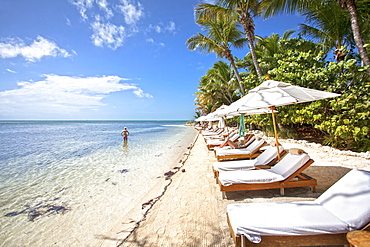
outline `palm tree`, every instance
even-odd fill
[[[291,30],[288,30],[283,33],[283,37],[282,35],[281,38],[279,34],[272,34],[269,36],[265,38],[263,38],[259,37],[258,45],[264,48],[265,52],[268,56],[272,56],[280,51],[286,47],[282,46],[281,42],[288,40],[291,38],[295,31]]]
[[[260,57],[260,62],[259,64],[261,68],[262,73],[265,74],[273,67],[277,67],[277,61],[272,62],[274,54],[278,54],[283,47],[280,43],[281,41],[289,39],[293,35],[294,31],[290,30],[284,32],[283,38],[277,34],[273,34],[265,38],[257,36],[257,41],[255,47],[255,51],[258,57]],[[254,68],[253,63],[253,58],[251,53],[248,53],[244,58],[244,60],[239,60],[237,63],[238,68],[244,68],[248,71],[253,71]],[[269,63],[266,63],[266,59],[268,57]]]
[[[272,34],[266,37],[257,37],[255,49],[257,56],[260,57],[260,64],[262,72],[267,75],[269,70],[278,67],[278,63],[279,59],[277,56],[279,54],[285,54],[289,51],[295,50],[304,52],[313,51],[315,54],[323,50],[321,45],[305,40],[301,38],[292,38],[294,31],[292,30],[286,30],[281,37],[279,34]],[[243,60],[239,60],[236,64],[239,68],[244,68],[250,71],[253,69],[253,65],[251,55],[247,54]]]
[[[209,110],[213,111],[222,105],[228,105],[240,98],[240,94],[238,88],[239,87],[237,82],[233,76],[232,70],[228,64],[222,61],[219,61],[214,64],[212,68],[207,71],[206,75],[202,76],[199,83],[198,90],[195,94],[197,95],[196,100],[195,98],[196,105],[201,106],[197,109],[203,109],[208,108],[205,106],[212,106]]]
[[[229,65],[222,61],[219,61],[214,64],[212,68],[208,70],[206,75],[202,78],[207,78],[208,82],[219,96],[221,98],[222,104],[231,104],[235,99],[238,91],[237,88],[237,84],[234,78],[233,79],[233,74],[231,69]]]
[[[262,76],[262,72],[258,62],[254,47],[255,39],[255,26],[254,22],[253,17],[260,15],[260,8],[258,0],[217,0],[216,5],[208,4],[200,4],[196,9],[196,13],[199,24],[205,19],[213,18],[217,18],[221,15],[233,15],[235,12],[239,21],[243,27],[246,36],[248,40],[249,49],[252,56],[253,61],[256,72],[259,78],[263,77]]]
[[[343,61],[346,55],[343,51],[344,45],[349,45],[353,43],[350,21],[349,22],[348,14],[341,9],[336,2],[330,2],[327,6],[323,7],[317,7],[307,11],[302,14],[306,17],[306,22],[314,25],[312,26],[305,24],[300,24],[300,35],[306,36],[314,39],[318,41],[322,44],[327,47],[327,50],[334,48],[337,62]]]
[[[186,42],[190,50],[194,50],[198,48],[202,52],[211,53],[211,52],[215,53],[217,57],[222,58],[226,58],[230,63],[234,71],[240,87],[242,94],[246,94],[238,71],[235,65],[235,60],[230,47],[241,48],[245,45],[246,41],[245,37],[243,37],[242,33],[238,28],[238,23],[233,19],[224,16],[216,19],[218,20],[209,20],[202,23],[203,29],[207,34],[206,36],[200,33],[189,38]]]
[[[353,36],[357,47],[364,66],[370,65],[370,60],[365,49],[361,32],[358,17],[355,1],[356,0],[337,0],[339,5],[344,9],[348,10],[351,22],[352,32],[353,30]],[[367,71],[370,76],[370,68],[368,68]]]
[[[316,6],[326,7],[327,3],[336,2],[344,9],[348,10],[349,15],[351,23],[351,28],[353,33],[353,37],[361,58],[364,67],[365,66],[370,65],[370,60],[365,49],[360,28],[358,15],[356,7],[355,0],[289,0],[263,0],[262,3],[264,15],[266,17],[270,17],[280,12],[291,13],[296,12],[294,11],[304,12],[311,9]],[[367,71],[370,76],[370,66]]]

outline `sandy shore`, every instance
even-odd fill
[[[212,152],[208,151],[202,136],[200,135],[184,158],[181,167],[168,181],[164,191],[159,195],[151,195],[153,200],[148,200],[144,207],[143,214],[140,220],[133,216],[131,220],[127,219],[120,226],[105,237],[101,246],[162,246],[233,246],[226,220],[226,205],[233,203],[277,202],[288,201],[313,200],[317,197],[351,169],[356,168],[370,171],[370,160],[369,153],[358,155],[352,152],[345,152],[313,143],[290,140],[280,140],[285,148],[297,147],[305,150],[315,161],[304,173],[317,179],[318,183],[315,194],[308,188],[295,188],[285,189],[286,196],[280,196],[279,190],[271,190],[227,192],[227,199],[223,199],[212,173],[212,164],[217,160]]]

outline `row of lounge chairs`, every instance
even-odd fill
[[[293,202],[285,203],[248,203],[230,204],[227,208],[227,220],[235,246],[308,246],[331,245],[349,245],[345,234],[351,231],[362,229],[370,230],[370,172],[353,169],[314,201]],[[302,172],[314,162],[307,153],[299,149],[290,149],[288,153],[281,145],[279,149],[282,159],[277,161],[277,148],[272,145],[268,147],[262,152],[261,148],[267,143],[262,139],[254,138],[250,144],[242,149],[248,149],[250,155],[241,155],[243,151],[233,148],[213,148],[218,161],[213,164],[213,172],[224,198],[226,197],[225,192],[232,191],[279,189],[282,196],[285,188],[309,186],[314,192],[317,183],[315,179]]]

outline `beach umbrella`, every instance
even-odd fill
[[[218,128],[223,129],[226,127],[225,119],[222,117],[219,119],[218,126]]]
[[[271,113],[271,110],[268,108],[254,109],[250,110],[246,110],[242,113],[238,112],[238,108],[243,105],[244,100],[245,100],[243,96],[242,98],[234,102],[228,106],[224,106],[221,108],[212,113],[215,117],[230,118],[234,117],[235,116],[240,116],[240,119],[238,131],[240,136],[243,137],[245,136],[245,128],[244,115],[249,115],[262,114]]]
[[[240,116],[239,131],[239,133],[238,133],[241,137],[245,137],[245,127],[244,118],[244,114],[243,112]]]
[[[254,89],[250,90],[243,101],[241,105],[239,105],[238,112],[243,113],[243,112],[262,108],[264,109],[268,108],[271,110],[276,143],[277,149],[279,145],[278,140],[278,136],[276,128],[276,120],[274,112],[275,108],[279,106],[302,103],[314,101],[322,99],[336,97],[341,95],[339,94],[306,88],[297,86],[287,83],[271,80],[267,80]],[[278,151],[278,157],[280,161],[280,155]]]
[[[271,113],[271,111],[269,108],[251,109],[245,109],[245,111],[241,112],[238,111],[238,110],[243,104],[245,100],[245,96],[234,102],[228,106],[226,106],[219,110],[214,112],[214,116],[218,117],[231,118],[235,116],[239,116],[242,112],[243,113],[246,115],[251,115],[262,114]]]
[[[203,116],[199,117],[196,119],[195,120],[195,121],[200,122],[206,121],[206,116]]]

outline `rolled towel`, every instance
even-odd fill
[[[274,147],[276,147],[276,141],[271,141],[270,145]]]
[[[300,155],[304,153],[307,153],[303,150],[298,148],[291,148],[289,151],[290,154]]]

